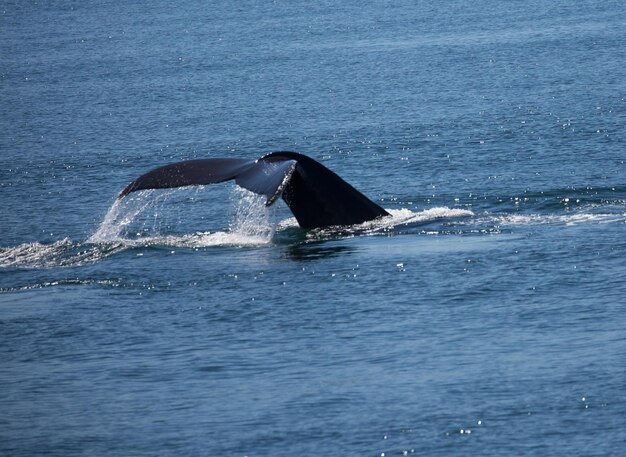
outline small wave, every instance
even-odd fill
[[[449,219],[474,216],[472,211],[461,209],[456,209],[445,207],[436,207],[420,211],[415,211],[408,209],[385,209],[390,215],[381,218],[355,225],[349,228],[351,231],[369,233],[392,229],[401,226],[406,226],[416,224],[422,224],[444,219]]]
[[[157,246],[166,246],[186,248],[197,248],[217,246],[257,246],[269,244],[272,240],[271,236],[249,234],[237,232],[224,231],[218,232],[200,232],[192,234],[176,236],[174,235],[145,237],[145,238],[130,240],[122,240],[123,244],[129,248]]]
[[[586,223],[591,223],[606,224],[619,222],[626,223],[626,213],[621,214],[601,213],[593,213],[583,212],[585,213],[563,214],[508,214],[489,217],[479,219],[478,222],[491,222],[502,225],[534,225],[555,224],[574,225]]]
[[[299,226],[293,216],[272,225],[268,223],[267,215],[254,211],[249,207],[239,213],[241,217],[228,230],[177,235],[159,235],[127,238],[121,235],[125,223],[131,219],[119,213],[115,203],[98,230],[84,242],[75,242],[67,238],[48,244],[37,242],[22,244],[14,247],[0,248],[0,268],[24,268],[31,269],[80,266],[97,262],[117,253],[130,249],[139,249],[160,246],[193,249],[222,246],[250,247],[267,245],[274,242],[276,231],[291,240],[292,229]],[[388,209],[389,216],[348,227],[334,227],[306,232],[306,239],[322,239],[339,236],[371,235],[395,230],[400,227],[421,226],[432,222],[441,221],[459,226],[478,226],[485,225],[499,227],[505,226],[559,224],[564,225],[626,223],[626,214],[622,211],[611,213],[589,211],[555,214],[484,214],[477,216],[470,210],[445,207],[437,207],[419,211],[404,209]]]
[[[9,248],[0,248],[0,268],[34,268],[74,267],[97,262],[117,253],[130,249],[164,246],[195,249],[218,246],[261,246],[271,244],[274,238],[275,228],[267,223],[267,217],[246,207],[238,213],[240,217],[228,231],[200,232],[181,235],[162,235],[146,236],[132,239],[120,236],[124,225],[131,221],[135,211],[131,211],[130,216],[120,213],[120,206],[114,204],[97,231],[84,242],[74,242],[66,238],[50,244],[28,243]],[[350,227],[325,229],[321,231],[313,231],[312,237],[318,237],[322,234],[341,234],[347,232],[351,234],[369,234],[399,226],[433,221],[441,219],[473,216],[472,211],[439,207],[421,211],[413,211],[408,209],[388,210],[390,216]],[[275,225],[281,232],[297,226],[296,218],[288,218]]]
[[[350,226],[339,226],[312,230],[306,233],[306,238],[310,240],[321,240],[339,237],[348,237],[360,235],[374,235],[382,232],[387,233],[407,229],[412,232],[415,228],[439,221],[443,223],[451,222],[453,219],[470,217],[474,215],[473,211],[462,209],[458,209],[446,207],[436,207],[420,211],[414,211],[410,209],[386,209],[389,215],[381,218]],[[288,220],[281,223],[281,228],[285,228],[291,225],[292,221]]]
[[[78,266],[98,261],[124,249],[123,243],[111,243],[95,245],[91,245],[84,243],[76,243],[66,238],[50,244],[43,244],[38,242],[22,244],[14,247],[0,249],[0,268],[16,267],[21,268],[42,268]]]
[[[388,209],[390,216],[381,219],[382,228],[403,225],[428,222],[443,219],[461,218],[474,216],[473,212],[469,210],[445,207],[437,207],[419,211],[412,211],[408,209],[392,210]],[[364,224],[370,224],[377,221],[372,221]]]
[[[66,238],[49,245],[46,245],[38,242],[22,244],[18,246],[10,248],[0,248],[0,266],[7,267],[23,264],[38,264],[41,259],[56,257],[60,255],[71,247],[72,242]]]
[[[347,227],[338,227],[327,229],[321,229],[321,231],[330,232],[344,229],[355,232],[362,232],[377,231],[394,228],[398,226],[425,223],[442,219],[448,219],[474,216],[473,212],[469,210],[444,207],[437,207],[419,211],[415,211],[408,209],[385,209],[390,215],[381,218]],[[278,229],[283,230],[290,228],[299,227],[295,218],[291,217],[279,222]]]
[[[206,232],[177,236],[155,236],[136,239],[128,239],[118,238],[114,241],[102,242],[93,242],[91,238],[86,242],[73,242],[67,238],[50,244],[45,244],[37,242],[24,244],[14,247],[0,248],[0,268],[20,268],[33,269],[63,267],[75,267],[98,262],[114,254],[130,249],[146,248],[160,246],[196,249],[205,247],[220,246],[261,246],[271,243],[271,237],[250,235],[233,232]]]
[[[117,280],[105,279],[107,280],[83,279],[62,279],[60,280],[48,281],[32,284],[14,287],[0,287],[0,293],[16,292],[60,286],[83,285],[96,285],[106,287],[120,287],[120,282]]]

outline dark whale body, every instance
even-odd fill
[[[266,206],[273,204],[281,196],[302,228],[308,229],[342,225],[353,225],[389,215],[384,209],[370,200],[333,172],[318,162],[304,155],[294,152],[280,151],[268,154],[254,161],[244,159],[222,158],[183,161],[163,166],[152,170],[133,181],[119,194],[118,199],[132,192],[144,189],[180,187],[184,186],[212,184],[234,179],[238,185],[253,192],[266,196]]]

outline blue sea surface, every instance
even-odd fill
[[[468,456],[622,456],[626,442],[626,1],[473,1],[213,2],[4,1],[0,4],[0,455],[13,456]],[[131,181],[154,167],[181,160],[217,157],[257,158],[274,150],[296,150],[322,162],[388,211],[391,216],[357,226],[308,231],[300,229],[282,200],[266,209],[263,199],[228,183],[194,188],[140,191],[116,202],[116,195]]]

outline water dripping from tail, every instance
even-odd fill
[[[102,222],[94,234],[89,237],[87,243],[107,243],[118,242],[127,228],[133,221],[136,217],[147,209],[155,205],[156,200],[149,197],[153,191],[149,190],[144,192],[139,193],[136,197],[124,199],[116,199],[109,209]]]
[[[265,198],[239,187],[233,187],[230,198],[230,218],[231,222],[226,230],[211,232],[201,231],[177,235],[166,235],[161,233],[161,224],[176,211],[168,201],[178,190],[173,189],[166,192],[149,190],[139,192],[132,197],[116,200],[109,209],[98,229],[88,238],[87,243],[98,244],[110,244],[121,243],[128,247],[159,245],[186,247],[201,247],[225,245],[263,245],[271,242],[276,230],[276,223],[272,222],[270,208],[265,206]],[[137,226],[143,222],[140,232],[135,234]]]
[[[240,237],[252,242],[256,241],[262,244],[269,243],[272,239],[276,230],[277,224],[271,217],[271,209],[265,205],[265,197],[251,192],[237,186],[233,190],[231,199],[233,202],[234,213],[232,217],[232,221],[229,225],[229,232],[235,237]]]

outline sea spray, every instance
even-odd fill
[[[119,213],[120,200],[116,199],[113,204],[109,209],[99,227],[96,231],[87,241],[91,243],[101,243],[118,237],[122,229],[122,224],[116,223]]]
[[[177,193],[177,189],[156,192],[152,190],[141,191],[130,197],[114,201],[97,230],[86,242],[98,244],[122,243],[130,248],[145,245],[162,245],[192,247],[223,245],[254,245],[270,243],[277,225],[271,222],[270,209],[265,207],[265,198],[236,186],[231,191],[230,203],[231,207],[230,223],[226,231],[186,233],[178,235],[164,234],[160,232],[164,225],[171,228],[167,222],[168,218],[178,219],[178,224],[183,226],[184,212],[179,212],[177,206],[186,205],[185,201],[177,202],[172,197]],[[143,220],[139,233],[133,228]],[[141,234],[141,238],[135,237]]]
[[[128,228],[135,219],[135,218],[148,209],[152,208],[165,199],[171,191],[160,196],[152,197],[153,191],[149,190],[138,192],[135,196],[122,199],[116,199],[108,211],[96,232],[86,241],[90,243],[108,243],[118,241],[122,238]],[[159,213],[157,210],[154,215],[153,229],[158,227],[158,219]]]
[[[253,193],[237,186],[233,190],[231,199],[233,203],[234,212],[229,229],[231,233],[246,237],[252,237],[259,240],[265,240],[269,242],[273,236],[276,229],[276,223],[273,223],[271,219],[270,208],[265,205],[265,197]]]

